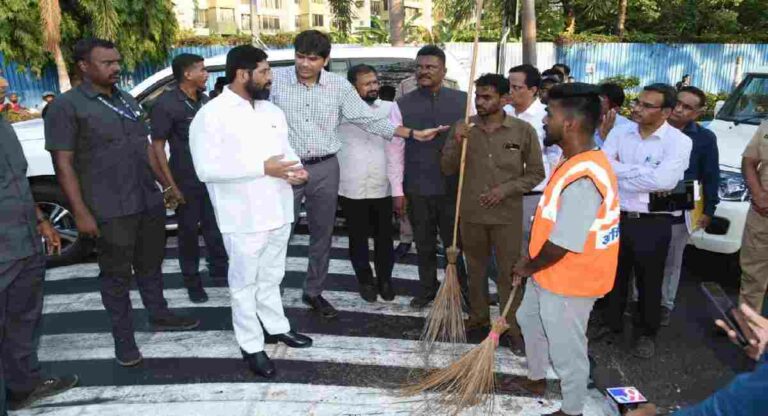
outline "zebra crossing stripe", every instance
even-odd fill
[[[422,368],[424,364],[418,341],[381,338],[314,334],[306,334],[314,340],[312,348],[298,349],[290,348],[281,343],[265,345],[265,350],[271,359],[388,367]],[[211,358],[242,359],[233,331],[219,331],[149,332],[136,332],[136,341],[144,358]],[[75,333],[75,334],[42,335],[38,358],[43,362],[52,361],[112,360],[114,356],[114,341],[110,333]],[[497,372],[510,375],[523,376],[527,374],[524,358],[515,356],[507,348],[500,348],[497,352]],[[455,345],[438,344],[430,357],[430,366],[441,367],[447,365],[459,355],[464,353],[476,345],[467,344]],[[547,377],[557,378],[551,368]]]
[[[429,398],[429,394],[412,398],[399,397],[392,390],[368,387],[357,387],[283,383],[203,383],[179,385],[98,386],[76,388],[62,394],[44,399],[40,402],[43,407],[14,413],[19,416],[27,416],[44,414],[48,416],[91,416],[179,415],[190,416],[233,415],[311,415],[315,416],[346,415],[379,415],[383,416],[415,414]],[[552,412],[559,408],[558,401],[539,398],[508,396],[497,396],[491,413],[529,416]],[[595,416],[602,415],[599,405],[595,400],[589,400],[583,412],[584,416]],[[476,414],[470,409],[461,415]]]

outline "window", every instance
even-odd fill
[[[194,26],[197,28],[201,28],[206,26],[207,22],[206,14],[206,10],[204,9],[196,8],[194,12]]]
[[[420,13],[419,9],[410,7],[405,7],[405,17],[406,21],[407,21],[415,17],[420,15]]]
[[[356,8],[360,8],[364,7],[364,1],[361,0],[357,0],[355,3]]]
[[[380,15],[382,12],[382,2],[378,1],[375,1],[371,3],[371,11],[373,15]]]
[[[762,74],[750,74],[737,88],[728,98],[720,111],[717,115],[718,119],[754,125],[759,125],[762,119],[768,116],[768,77]]]
[[[388,1],[390,0],[383,0],[383,10],[385,11],[389,10],[388,7]]]
[[[314,14],[312,15],[313,21],[313,27],[323,27],[324,25],[324,16],[322,15]]]
[[[313,3],[319,4],[323,4],[324,2],[324,0],[312,0]]]
[[[241,29],[244,30],[250,30],[251,26],[251,15],[249,14],[241,14]]]
[[[265,8],[276,9],[280,9],[282,6],[282,0],[262,0],[262,6]]]
[[[295,15],[295,29],[298,30],[301,28],[301,17],[297,15],[296,17]]]
[[[280,21],[279,17],[273,16],[262,16],[261,21],[261,28],[264,30],[280,30]]]
[[[235,16],[235,10],[231,8],[220,8],[219,11],[219,16],[221,23],[227,23],[234,24],[236,23]]]

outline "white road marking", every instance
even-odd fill
[[[278,383],[205,383],[201,384],[80,387],[40,401],[38,407],[14,413],[19,416],[43,415],[52,416],[99,416],[103,415],[120,416],[151,415],[217,416],[309,415],[316,416],[345,415],[374,415],[381,416],[414,414],[429,399],[429,395],[408,398],[399,396],[392,390],[377,388]],[[559,408],[558,401],[535,398],[507,396],[497,396],[491,413],[529,416],[552,412]],[[603,414],[598,400],[590,396],[582,413],[586,416],[598,416]],[[464,415],[476,414],[469,410]]]

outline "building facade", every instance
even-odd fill
[[[174,8],[181,30],[192,30],[197,35],[222,35],[251,34],[252,15],[256,29],[261,33],[296,32],[309,29],[315,29],[328,32],[334,29],[334,16],[327,0],[173,0]],[[354,0],[352,28],[371,27],[371,16],[376,16],[387,26],[389,22],[389,13],[388,0]],[[413,20],[415,25],[431,29],[432,25],[432,0],[404,0],[406,22]]]

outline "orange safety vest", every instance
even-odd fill
[[[565,188],[575,181],[586,177],[592,181],[603,198],[602,204],[592,225],[582,253],[569,252],[558,262],[534,274],[535,281],[542,287],[551,292],[566,296],[591,297],[600,297],[612,290],[617,268],[619,248],[619,227],[620,211],[617,179],[605,154],[600,149],[581,153],[561,163],[553,173],[543,193],[536,211],[530,238],[529,251],[531,258],[537,256],[548,239],[556,222],[560,201],[560,196]]]

